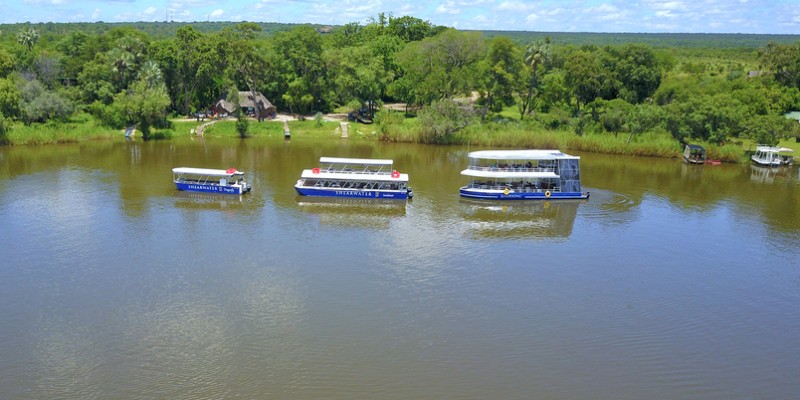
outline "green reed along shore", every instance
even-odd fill
[[[651,157],[681,158],[682,146],[667,133],[648,132],[633,137],[626,133],[613,134],[588,132],[579,136],[569,128],[557,130],[548,129],[532,124],[523,124],[515,122],[480,122],[465,127],[448,135],[439,143],[501,148],[550,148],[563,150]],[[0,140],[3,144],[16,145],[38,145],[77,142],[84,140],[112,139],[124,137],[124,130],[108,128],[99,124],[91,116],[84,115],[69,122],[27,125],[20,123],[13,125]],[[347,139],[355,140],[426,143],[425,131],[414,117],[392,125],[347,123]],[[211,120],[175,119],[170,121],[170,128],[151,128],[151,140],[167,140],[173,137],[193,135],[204,125],[203,135],[207,137],[236,137],[240,135],[236,128],[236,121],[232,119],[216,121],[210,124]],[[306,119],[287,121],[292,137],[326,138],[335,139],[342,137],[341,122]],[[742,141],[718,145],[707,143],[698,143],[706,148],[708,158],[733,163],[748,161],[746,153],[754,148],[756,144]],[[278,119],[260,122],[249,120],[246,137],[284,137],[284,123]],[[800,152],[800,144],[786,140],[779,144]],[[141,140],[141,132],[135,131],[135,140]]]

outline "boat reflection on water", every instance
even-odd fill
[[[787,166],[781,167],[768,167],[751,164],[750,167],[751,171],[750,180],[753,182],[770,184],[775,182],[776,178],[779,180],[789,180],[792,167]]]
[[[582,204],[586,204],[590,200],[568,200],[523,202],[494,201],[461,199],[463,207],[463,219],[468,226],[468,230],[475,238],[518,239],[532,238],[545,239],[566,239],[571,235],[578,208]]]
[[[177,191],[174,195],[175,199],[175,206],[179,208],[199,210],[227,210],[244,208],[243,203],[242,195],[234,195],[196,192],[182,191]]]
[[[356,227],[372,229],[388,229],[392,220],[406,215],[406,202],[388,199],[374,199],[306,196],[297,196],[297,204],[300,210],[318,216],[321,224],[349,227]]]

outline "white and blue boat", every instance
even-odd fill
[[[393,161],[386,159],[369,159],[320,157],[320,167],[304,170],[295,186],[296,191],[301,195],[308,196],[342,197],[404,200],[413,197],[413,191],[408,185],[409,175],[393,169]]]
[[[200,192],[224,194],[236,194],[241,195],[251,190],[251,186],[244,180],[244,172],[231,168],[226,170],[184,167],[178,167],[172,169],[173,175],[173,180],[178,190]]]
[[[568,155],[557,150],[482,150],[468,153],[469,165],[461,174],[470,178],[468,184],[460,188],[460,195],[467,198],[499,200],[546,200],[569,199],[585,199],[589,197],[589,192],[581,192],[579,156]]]

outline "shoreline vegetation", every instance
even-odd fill
[[[39,145],[125,138],[126,127],[136,127],[135,140],[167,140],[201,134],[208,137],[283,138],[285,123],[294,138],[342,138],[342,121],[351,118],[367,124],[348,122],[348,140],[479,146],[489,148],[556,148],[561,150],[652,157],[681,158],[684,143],[703,145],[709,159],[732,163],[745,162],[758,143],[800,149],[800,35],[769,35],[653,34],[468,31],[434,24],[414,17],[380,13],[364,23],[354,22],[339,26],[243,22],[195,23],[106,23],[0,24],[0,145]],[[206,116],[226,116],[212,124]]]
[[[570,129],[552,130],[540,127],[534,128],[518,122],[511,123],[483,122],[470,125],[452,136],[446,145],[468,145],[500,148],[553,149],[633,156],[669,158],[681,158],[683,149],[680,143],[667,134],[648,132],[632,138],[625,134],[615,136],[604,133],[586,133],[580,136]],[[315,120],[313,116],[297,119],[280,117],[260,122],[250,119],[247,135],[243,139],[258,137],[284,138],[284,120],[290,129],[292,138],[336,139],[420,143],[416,118],[408,118],[400,124],[394,124],[388,127],[377,124],[364,124],[333,119]],[[70,122],[26,126],[20,123],[6,133],[5,140],[7,145],[46,145],[81,142],[91,140],[124,140],[126,131],[103,126],[87,114]],[[702,142],[696,142],[706,148],[708,158],[728,163],[749,163],[748,153],[754,150],[756,144],[751,141],[743,140],[720,145]],[[200,120],[181,118],[170,119],[170,128],[153,128],[150,140],[168,140],[180,136],[195,136],[199,127],[213,120],[208,119]],[[205,129],[203,137],[241,137],[236,126],[236,119],[230,118],[216,121]],[[778,145],[790,148],[800,153],[800,144],[792,140],[783,140]],[[348,136],[343,138],[341,132],[341,122],[347,122]],[[132,140],[142,141],[141,132],[135,130]]]

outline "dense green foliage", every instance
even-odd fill
[[[646,155],[675,152],[683,140],[720,145],[742,140],[771,144],[800,135],[797,123],[782,116],[800,107],[800,35],[627,34],[457,31],[408,16],[394,18],[381,13],[365,24],[354,23],[333,27],[283,24],[245,23],[17,24],[0,26],[0,142],[28,143],[17,139],[26,126],[71,124],[87,116],[111,131],[135,126],[147,140],[152,129],[170,131],[169,117],[206,113],[220,99],[235,100],[237,92],[262,93],[282,112],[305,115],[356,110],[375,117],[380,139],[440,143],[493,142],[501,136],[507,145],[519,145],[548,132],[557,134],[561,146],[606,148],[592,143],[621,143]],[[238,111],[235,131],[243,137],[261,130]],[[382,103],[397,102],[408,104],[406,115],[381,109]],[[563,135],[583,141],[584,145],[563,139]],[[256,108],[256,121],[267,118]]]

